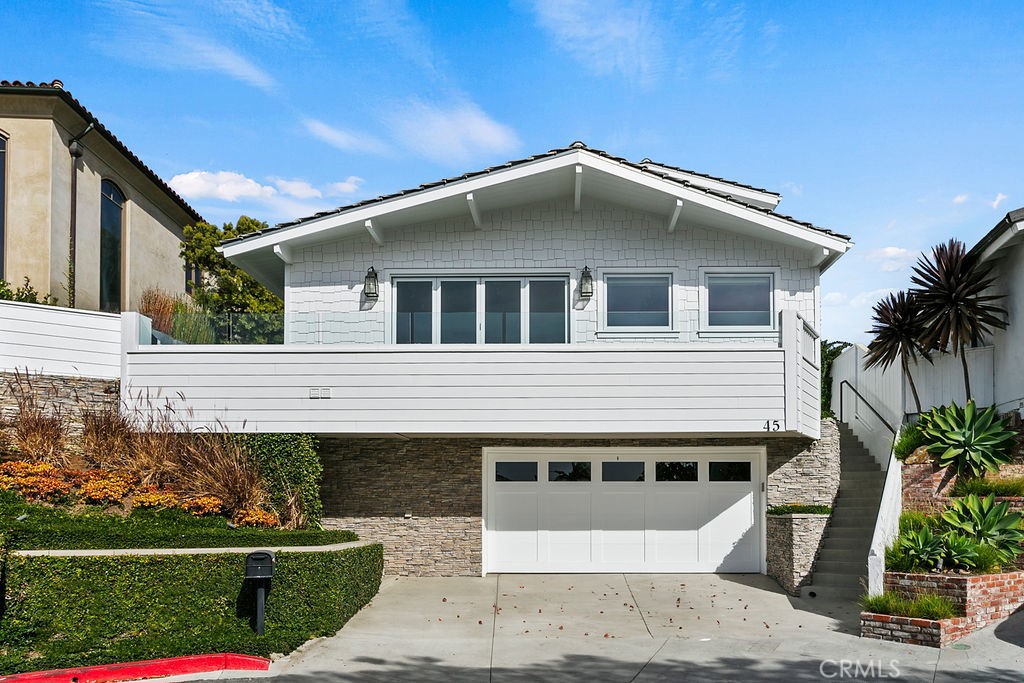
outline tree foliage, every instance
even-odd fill
[[[868,346],[868,350],[864,360],[865,369],[878,365],[884,370],[898,360],[904,374],[909,381],[916,405],[918,414],[922,409],[919,396],[910,368],[920,357],[932,362],[928,348],[922,340],[925,330],[925,318],[921,313],[914,294],[902,292],[892,293],[875,304],[873,311],[873,327],[868,331],[874,337]]]
[[[830,341],[823,338],[820,343],[821,373],[821,412],[823,417],[832,417],[833,413],[831,408],[832,400],[832,378],[831,369],[834,361],[851,343],[843,341]]]
[[[250,313],[279,314],[283,312],[283,301],[242,270],[227,260],[216,248],[222,241],[268,228],[267,223],[242,215],[235,224],[226,223],[220,228],[205,222],[185,227],[181,256],[187,262],[200,269],[202,276],[201,281],[193,292],[193,298],[203,309],[212,314]]]

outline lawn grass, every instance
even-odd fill
[[[972,478],[958,477],[951,491],[951,496],[960,497],[975,494],[979,496],[986,496],[992,493],[998,497],[1024,497],[1024,477],[990,478]]]
[[[304,529],[290,530],[251,528],[228,528],[226,519],[220,516],[196,517],[180,509],[136,509],[126,516],[106,513],[97,506],[85,507],[73,513],[65,509],[27,502],[19,495],[10,491],[0,491],[0,534],[7,534],[11,549],[102,549],[125,548],[191,548],[323,545],[357,540],[357,536],[349,531]],[[16,519],[27,514],[24,520]]]

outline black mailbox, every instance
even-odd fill
[[[275,556],[272,551],[261,551],[250,552],[246,558],[246,579],[269,579],[273,577],[274,572]]]

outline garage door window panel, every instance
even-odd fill
[[[496,462],[495,467],[495,482],[537,482],[537,462],[520,462],[512,461],[510,462]]]
[[[655,468],[656,481],[661,482],[694,482],[698,481],[698,465],[696,461],[657,461]]]
[[[601,463],[602,469],[602,481],[607,482],[643,482],[645,479],[645,463],[641,461],[610,461]]]
[[[548,482],[587,482],[591,481],[591,463],[587,461],[570,461],[555,462],[553,461],[548,463]]]
[[[714,482],[751,482],[751,463],[748,461],[713,461],[709,463],[709,481]]]

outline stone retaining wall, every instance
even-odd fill
[[[385,570],[387,574],[428,576],[479,575],[482,570],[482,448],[487,447],[658,447],[766,445],[768,506],[790,503],[833,504],[839,484],[839,436],[834,420],[822,420],[822,440],[795,438],[587,439],[426,438],[420,439],[323,437],[320,450],[325,472],[321,492],[324,504],[324,524],[329,528],[350,529],[365,538],[385,545]],[[773,554],[778,546],[769,542],[768,551]]]
[[[810,583],[814,567],[830,517],[829,515],[811,514],[787,514],[785,515],[767,515],[767,574],[776,580],[782,588],[792,595],[799,595],[801,587]]]

